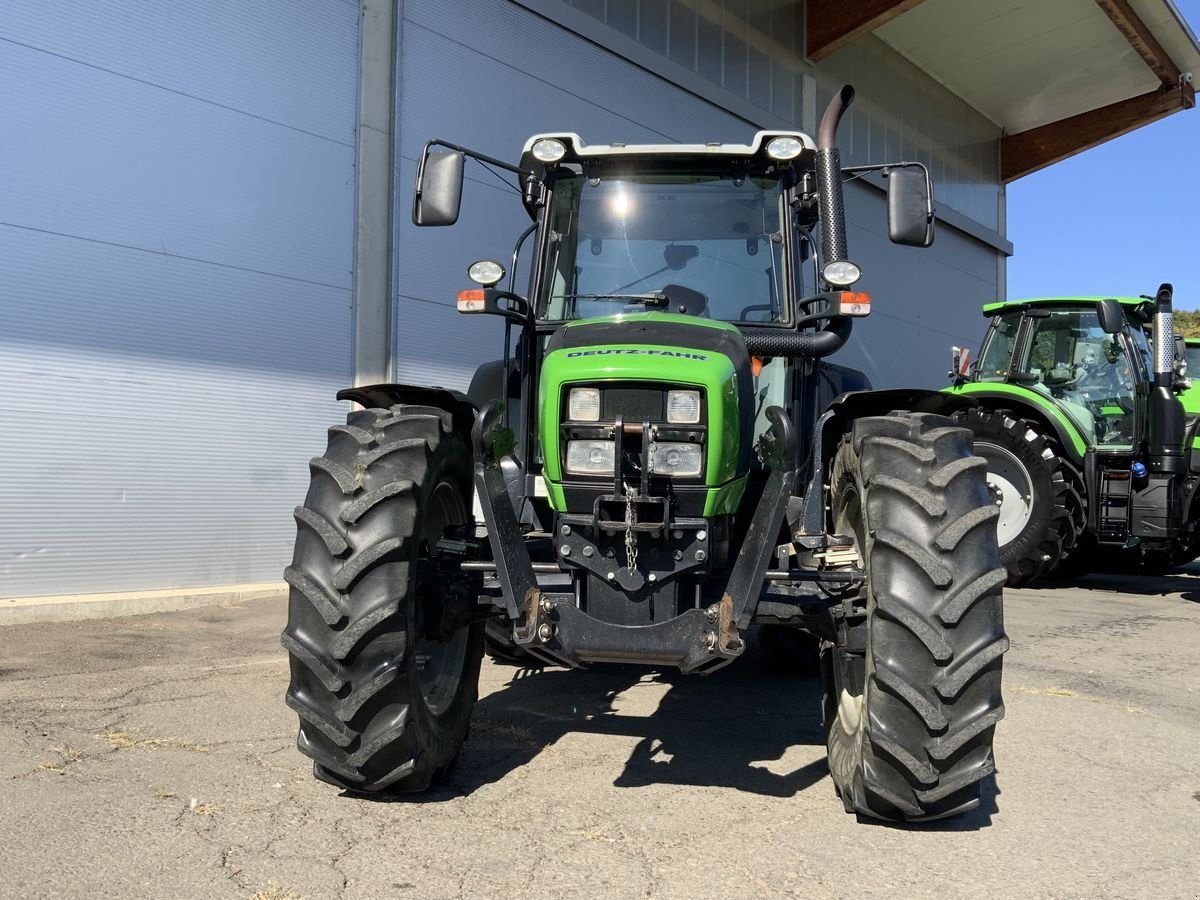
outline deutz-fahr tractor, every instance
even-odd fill
[[[1153,571],[1191,560],[1200,552],[1196,524],[1200,458],[1191,456],[1197,419],[1187,416],[1176,393],[1184,387],[1176,361],[1185,358],[1173,335],[1172,286],[1164,283],[1154,297],[1071,297],[995,302],[983,307],[991,321],[977,364],[970,366],[967,352],[955,347],[952,393],[977,399],[979,406],[954,415],[975,434],[975,452],[987,461],[989,486],[1000,509],[998,540],[1011,585],[1026,583],[1054,571],[1078,573],[1097,563],[1097,551]]]
[[[533,222],[515,244],[512,271],[527,251],[532,275],[523,295],[500,263],[480,260],[467,273],[478,286],[458,294],[459,313],[498,316],[509,330],[500,359],[480,367],[467,391],[387,383],[340,391],[362,406],[330,430],[327,452],[311,461],[311,490],[295,514],[298,530],[284,643],[292,658],[288,705],[300,715],[299,749],[314,760],[315,777],[359,796],[422,791],[447,773],[468,733],[484,647],[500,662],[580,668],[617,662],[709,674],[742,656],[755,623],[777,629],[764,643],[777,655],[818,647],[830,771],[846,811],[886,820],[934,820],[977,806],[981,782],[994,771],[992,737],[1001,715],[1002,585],[993,500],[967,430],[947,417],[972,402],[932,390],[863,391],[864,376],[824,361],[849,339],[853,318],[870,312],[870,296],[848,290],[861,272],[848,258],[842,187],[869,167],[842,168],[834,134],[854,91],[839,91],[822,117],[817,142],[799,132],[759,131],[748,144],[588,145],[573,133],[530,138],[517,166],[437,139],[427,143],[418,167],[413,216],[418,226],[446,226],[458,220],[466,158],[509,173]],[[870,168],[887,174],[890,239],[925,247],[932,242],[932,192],[924,166],[906,163]]]

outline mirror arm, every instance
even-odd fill
[[[515,293],[494,288],[487,288],[486,293],[489,300],[496,302],[496,313],[524,327],[530,327],[534,324],[533,307],[529,300]],[[500,300],[505,300],[517,308],[505,308],[498,305]]]
[[[420,183],[431,147],[439,146],[461,153],[478,161],[498,167],[521,176],[535,176],[534,172],[459,145],[454,144],[435,138],[427,141],[424,146],[420,159],[417,176],[417,183]]]
[[[913,161],[902,161],[896,163],[843,167],[841,171],[845,175],[849,174],[853,177],[845,179],[846,183],[856,180],[872,172],[881,172],[886,176],[891,169],[916,167],[921,169],[925,179],[927,204],[926,209],[927,217],[931,222],[935,214],[933,203],[933,187],[928,168],[924,163]]]

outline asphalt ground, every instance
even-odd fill
[[[1200,571],[1196,573],[1161,578],[1089,577],[1075,586],[1008,591],[1006,613],[1012,645],[1005,667],[1006,716],[996,735],[997,774],[980,809],[958,820],[904,828],[861,822],[844,812],[827,775],[815,680],[770,677],[754,652],[709,679],[623,668],[587,672],[523,672],[485,662],[471,736],[449,785],[421,799],[382,803],[351,799],[312,778],[309,763],[294,749],[295,717],[282,703],[288,668],[277,638],[286,614],[282,600],[95,621],[0,627],[0,896],[157,898],[596,897],[1200,897]]]

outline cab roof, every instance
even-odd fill
[[[525,169],[542,166],[532,155],[532,148],[538,141],[551,140],[562,142],[566,151],[561,163],[608,160],[635,157],[669,157],[690,156],[698,158],[744,158],[765,155],[767,142],[776,137],[790,137],[799,141],[805,152],[816,152],[816,145],[812,138],[800,131],[763,130],[756,133],[749,144],[715,142],[704,144],[629,144],[617,142],[608,144],[588,145],[578,134],[566,132],[536,134],[528,139],[522,151],[521,164]]]
[[[1095,295],[1097,296],[1075,296],[1015,299],[988,303],[983,306],[983,315],[990,317],[1008,311],[1016,311],[1029,307],[1053,306],[1092,305],[1103,299],[1112,299],[1127,307],[1135,308],[1151,301],[1144,297]]]

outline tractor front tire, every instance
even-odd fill
[[[839,641],[822,643],[823,708],[830,772],[847,811],[882,820],[915,821],[958,815],[978,805],[981,781],[994,772],[993,732],[1004,711],[1001,695],[1002,655],[1009,645],[1003,626],[1002,589],[1007,573],[1000,563],[995,530],[996,508],[985,480],[985,462],[972,454],[971,433],[939,415],[898,412],[856,421],[835,455],[830,476],[833,529],[853,536],[867,576],[854,616],[834,622]]]
[[[958,415],[957,420],[973,431],[975,453],[986,460],[993,501],[1001,506],[997,529],[1001,560],[1008,572],[1009,586],[1023,585],[1052,572],[1073,551],[1086,525],[1086,493],[1081,473],[1063,454],[1059,443],[1036,422],[1021,418],[1009,410],[992,410],[977,408]]]
[[[452,429],[450,413],[437,408],[401,405],[350,412],[346,424],[330,428],[326,454],[311,461],[311,483],[305,503],[294,512],[299,527],[293,562],[283,573],[290,587],[288,622],[281,639],[290,656],[291,682],[285,701],[299,715],[298,749],[313,759],[316,778],[360,795],[381,795],[425,790],[451,767],[467,735],[482,656],[482,622],[463,626],[448,634],[442,618],[444,599],[456,586],[418,581],[418,569],[447,527],[468,522],[471,508],[471,455],[464,437]]]

